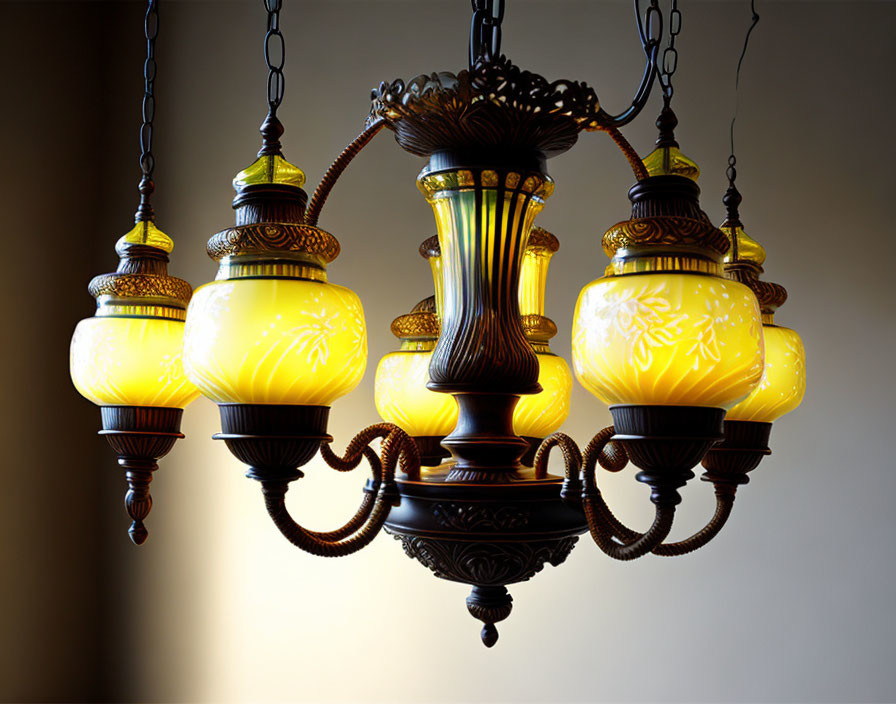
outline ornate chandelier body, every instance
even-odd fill
[[[336,160],[309,202],[302,172],[284,159],[280,145],[280,68],[269,60],[269,110],[258,160],[234,179],[236,224],[211,237],[207,252],[220,264],[217,278],[191,294],[188,286],[164,273],[171,242],[144,216],[117,247],[122,259],[118,272],[94,281],[98,316],[80,323],[72,344],[72,376],[79,391],[103,409],[104,428],[132,482],[128,502],[135,542],[144,541],[150,473],[178,436],[181,409],[200,392],[219,405],[223,432],[217,435],[260,483],[270,516],[288,541],[318,556],[339,556],[358,551],[385,529],[436,576],[470,585],[469,612],[483,623],[482,641],[490,647],[513,602],[506,587],[562,562],[586,531],[607,555],[624,561],[651,553],[678,556],[704,546],[728,519],[736,491],[765,454],[772,421],[798,405],[805,387],[802,345],[794,332],[774,325],[773,312],[783,301],[783,288],[759,280],[765,252],[742,231],[733,181],[727,197],[730,217],[717,229],[699,207],[698,168],[677,149],[669,70],[657,68],[662,29],[657,1],[637,20],[646,58],[645,74],[632,107],[616,117],[603,111],[593,90],[581,82],[548,80],[518,68],[499,53],[502,3],[475,2],[470,69],[383,84],[375,91],[366,129]],[[357,386],[366,368],[367,342],[362,302],[350,289],[328,282],[326,267],[340,253],[337,239],[318,226],[318,217],[334,184],[357,153],[385,127],[407,152],[427,159],[417,185],[433,210],[438,234],[420,247],[433,269],[435,294],[392,323],[401,348],[381,359],[376,374],[376,405],[385,422],[360,431],[341,457],[331,450],[327,424],[331,403]],[[573,146],[583,130],[608,132],[631,164],[638,182],[631,189],[632,217],[610,228],[602,243],[610,262],[603,276],[582,289],[573,323],[573,367],[580,384],[609,406],[615,425],[599,431],[583,451],[558,430],[568,415],[572,378],[566,362],[549,351],[556,325],[545,316],[545,281],[557,238],[533,224],[554,190],[545,163]],[[312,532],[293,521],[285,505],[286,490],[318,452],[332,468],[347,472],[366,460],[371,470],[360,508],[343,526],[331,532]],[[597,489],[596,470],[620,471],[630,461],[650,490],[656,519],[643,534],[618,522]],[[703,530],[680,542],[666,542],[683,487],[701,460],[717,495],[717,512]],[[657,149],[642,161],[618,131],[641,111],[657,76],[665,97]],[[547,472],[551,449],[560,448],[566,470],[558,477]],[[279,34],[279,3],[269,3],[268,43]],[[669,17],[672,43],[681,23],[675,7]]]

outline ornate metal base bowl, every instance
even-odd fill
[[[589,530],[582,508],[560,499],[562,479],[558,477],[536,480],[532,477],[520,481],[496,484],[457,484],[444,481],[445,475],[437,470],[418,481],[396,480],[401,500],[391,511],[385,526],[401,544],[406,554],[424,564],[439,578],[471,585],[473,589],[467,603],[470,614],[483,622],[482,640],[490,648],[498,639],[495,623],[509,616],[512,601],[505,585],[528,580],[548,564],[556,566],[562,563],[574,547],[579,535]]]

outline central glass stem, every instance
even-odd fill
[[[533,222],[554,186],[546,174],[505,169],[457,168],[439,171],[425,170],[417,182],[434,210],[441,250],[443,301],[441,333],[430,367],[430,389],[455,395],[460,414],[456,430],[443,441],[456,460],[456,468],[449,474],[448,481],[503,481],[518,478],[519,460],[527,447],[526,441],[513,433],[513,410],[521,394],[538,393],[538,362],[521,326],[518,293],[522,260]]]

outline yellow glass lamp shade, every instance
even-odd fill
[[[763,345],[760,310],[751,289],[737,282],[699,274],[648,273],[598,279],[585,287],[579,296],[574,317],[572,346],[575,374],[584,387],[607,404],[680,405],[729,408],[748,395],[759,382],[763,372]]]
[[[183,408],[199,395],[199,391],[186,377],[182,362],[184,322],[176,320],[155,318],[99,316],[82,320],[76,327],[70,349],[70,370],[73,383],[82,395],[99,406],[145,406]]]
[[[563,358],[551,353],[538,353],[539,371],[539,381],[543,390],[537,394],[522,396],[516,407],[513,419],[514,431],[518,436],[543,438],[558,430],[569,415],[572,386],[572,376],[566,362]]]
[[[433,351],[402,350],[385,355],[380,361],[375,376],[375,402],[378,413],[385,421],[393,423],[413,437],[443,437],[454,431],[458,416],[457,403],[452,395],[432,391],[426,388],[429,377],[429,366]]]
[[[357,295],[344,287],[323,282],[297,279],[246,279],[214,281],[197,289],[188,308],[184,348],[184,365],[187,375],[205,396],[218,403],[307,405],[326,406],[353,389],[363,377],[367,356],[367,337],[362,305]]]
[[[765,343],[765,362],[763,374],[759,384],[748,397],[729,410],[725,420],[764,422],[771,422],[798,407],[802,400],[806,388],[805,353],[801,339],[797,333],[789,328],[766,324],[763,328]]]

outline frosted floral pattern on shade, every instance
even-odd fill
[[[117,405],[183,408],[199,395],[199,391],[185,376],[182,360],[184,325],[181,321],[153,318],[93,317],[81,321],[74,332],[70,350],[70,371],[73,382],[80,393],[94,403],[101,406]]]
[[[795,409],[802,401],[806,388],[805,352],[799,335],[791,329],[772,325],[765,325],[763,329],[765,342],[765,364],[761,382],[748,397],[729,410],[726,416],[727,420],[771,422]]]
[[[607,404],[658,404],[703,406],[727,408],[747,396],[760,380],[763,368],[763,347],[760,312],[754,294],[743,284],[714,277],[690,274],[653,274],[601,278],[584,288],[577,303],[573,326],[573,359],[576,376],[584,387]]]
[[[353,389],[363,377],[367,358],[367,340],[363,309],[359,297],[348,289],[332,284],[294,279],[237,279],[213,282],[199,288],[195,293],[188,309],[184,357],[186,373],[207,397],[219,403],[319,405],[326,406]]]
[[[452,395],[431,391],[425,387],[429,379],[429,367],[432,351],[401,351],[388,354],[381,359],[377,369],[375,381],[375,400],[378,413],[385,421],[393,423],[413,437],[446,436],[455,428],[458,416],[457,404]]]
[[[514,413],[513,422],[515,433],[521,436],[543,438],[558,430],[569,415],[572,386],[572,375],[564,359],[556,355],[541,353],[537,355],[539,366],[539,381],[543,390],[538,394],[521,396]]]

